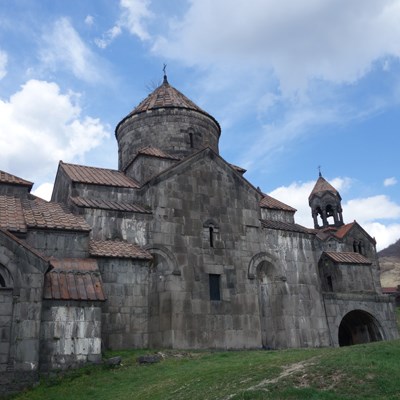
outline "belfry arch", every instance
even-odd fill
[[[339,326],[338,335],[338,340],[339,346],[345,346],[380,341],[384,339],[383,331],[377,319],[366,311],[360,310],[353,310],[344,316]]]

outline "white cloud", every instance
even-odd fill
[[[8,60],[8,56],[6,52],[0,50],[0,81],[7,73],[7,68],[6,70]]]
[[[373,61],[388,55],[400,57],[400,48],[398,44],[400,40],[400,2],[391,0],[376,1],[372,0],[349,2],[345,0],[330,0],[322,2],[318,0],[303,2],[264,0],[204,0],[190,2],[190,7],[180,20],[170,20],[170,32],[159,37],[153,48],[155,52],[187,63],[208,66],[223,62],[233,64],[257,65],[273,69],[284,91],[291,91],[305,88],[309,79],[317,78],[335,82],[353,82],[365,74],[371,68]]]
[[[35,189],[31,192],[35,195],[47,201],[50,201],[54,185],[53,183],[46,182],[42,184],[41,184]]]
[[[132,34],[137,36],[142,40],[146,40],[150,39],[150,35],[146,28],[145,23],[146,19],[148,19],[153,16],[149,9],[150,1],[148,0],[120,0],[120,6],[122,9],[122,13],[120,22],[122,26],[126,28]]]
[[[105,32],[102,36],[102,38],[98,38],[94,40],[95,44],[100,48],[103,49],[107,47],[116,37],[120,35],[122,31],[120,27],[120,26],[117,25]]]
[[[346,223],[356,220],[371,236],[376,238],[377,242],[377,249],[380,250],[399,239],[400,235],[400,205],[395,203],[386,196],[382,195],[372,196],[372,197],[352,199],[346,202],[342,203],[343,211],[343,216]],[[297,209],[295,216],[296,222],[304,226],[313,227],[313,221],[311,215],[311,210],[308,204],[308,197],[315,185],[315,181],[307,182],[295,182],[287,186],[281,186],[269,193],[273,197]],[[342,194],[351,186],[352,180],[347,178],[335,178],[329,181]],[[392,222],[383,223],[382,220],[387,220]]]
[[[52,70],[63,69],[71,70],[74,75],[80,79],[90,82],[96,82],[101,80],[101,73],[99,67],[99,61],[93,52],[87,47],[71,24],[69,20],[65,18],[60,18],[54,24],[51,30],[43,35],[43,41],[44,45],[40,52],[40,58],[44,66]]]
[[[358,222],[362,224],[365,223],[383,219],[393,219],[400,218],[400,206],[392,201],[386,195],[377,195],[372,197],[352,199],[343,204],[343,209],[345,213]]]
[[[57,84],[38,80],[30,80],[24,84],[20,90],[11,96],[9,100],[0,100],[0,146],[2,153],[0,160],[0,169],[13,173],[27,179],[41,179],[54,172],[59,160],[70,161],[81,160],[85,153],[99,145],[103,139],[109,136],[108,127],[103,125],[100,120],[87,116],[82,115],[82,111],[77,101],[79,95],[72,93],[62,94]]]
[[[94,17],[91,15],[87,15],[84,21],[86,25],[91,26],[94,24]]]
[[[103,49],[109,46],[113,41],[117,37],[121,34],[123,29],[125,29],[131,34],[138,37],[140,40],[145,41],[150,39],[151,37],[146,27],[146,21],[154,15],[149,10],[150,0],[120,0],[121,14],[116,24],[102,35],[102,37],[95,39],[95,43],[98,47]]]
[[[385,187],[390,186],[396,185],[397,183],[397,179],[394,177],[388,177],[390,178],[386,178],[383,183]]]

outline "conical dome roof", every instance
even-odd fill
[[[196,111],[208,117],[214,121],[218,127],[220,133],[220,126],[216,119],[198,106],[192,101],[179,91],[169,84],[166,76],[164,75],[163,83],[151,93],[130,113],[119,123],[117,127],[128,118],[134,115],[146,112],[147,111],[163,108],[171,108],[186,109]]]
[[[312,191],[309,196],[309,199],[315,195],[321,195],[326,192],[329,192],[333,194],[341,199],[341,197],[338,191],[327,181],[321,176],[323,175],[319,175],[319,177]]]

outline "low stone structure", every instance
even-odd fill
[[[314,228],[306,228],[295,223],[295,209],[263,193],[244,178],[245,169],[227,163],[219,154],[218,143],[221,131],[217,121],[169,84],[165,76],[164,82],[117,125],[116,133],[119,149],[119,171],[59,162],[51,203],[29,194],[33,183],[0,171],[0,391],[10,391],[36,379],[39,370],[63,369],[101,360],[101,349],[119,349],[139,347],[240,349],[336,346],[397,338],[393,301],[382,293],[374,239],[356,222],[344,224],[339,193],[320,175],[309,198]]]

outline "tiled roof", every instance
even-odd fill
[[[141,213],[145,213],[149,214],[152,212],[142,206],[137,204],[119,201],[115,201],[98,199],[93,199],[81,197],[70,197],[71,200],[76,206],[86,208],[91,208],[107,210],[118,211],[130,212]]]
[[[89,249],[91,256],[102,257],[124,258],[139,259],[152,260],[152,255],[147,251],[134,244],[129,243],[122,241],[116,241],[108,240],[106,241],[91,241]]]
[[[343,225],[335,232],[335,236],[341,239],[347,235],[347,234],[354,225],[355,223],[353,222],[345,225]]]
[[[353,252],[325,252],[322,254],[324,254],[329,258],[336,263],[345,264],[363,264],[368,265],[372,264],[372,262],[361,254]]]
[[[313,195],[318,195],[323,193],[326,192],[330,192],[340,198],[339,192],[328,182],[321,176],[320,175],[312,191],[309,196],[309,200]]]
[[[296,209],[266,194],[263,194],[264,197],[261,200],[259,204],[261,208],[266,208],[280,210],[287,211],[296,212]]]
[[[71,213],[64,209],[62,205],[58,203],[48,202],[37,197],[29,195],[29,198],[23,199],[21,201],[26,224],[28,227],[66,230],[81,231],[90,231],[91,229],[84,219]]]
[[[102,301],[106,300],[102,284],[101,276],[97,264],[96,260],[90,259],[53,259],[49,262],[54,268],[45,275],[44,299],[67,300],[97,300]]]
[[[163,108],[178,108],[192,110],[202,113],[212,119],[217,125],[220,131],[220,127],[217,121],[209,114],[196,105],[196,104],[168,83],[166,77],[164,77],[164,82],[143,100],[132,112],[119,123],[116,129],[118,129],[119,125],[126,119],[136,114],[139,114],[148,111]]]
[[[286,222],[269,220],[261,220],[261,222],[262,228],[266,228],[271,229],[287,231],[292,232],[305,233],[309,234],[313,232],[309,229],[300,225]]]
[[[247,170],[239,166],[233,165],[235,164],[229,164],[230,166],[238,172],[242,174],[244,174]]]
[[[12,184],[16,185],[32,187],[33,183],[8,173],[0,170],[0,183]]]
[[[128,177],[121,172],[116,170],[101,168],[84,166],[60,162],[60,165],[73,182],[108,186],[132,188],[139,188],[139,184],[134,180]]]
[[[16,197],[10,196],[0,195],[0,227],[11,231],[18,232],[26,232],[26,225],[23,211],[20,199]]]
[[[138,150],[138,154],[141,154],[155,157],[162,158],[170,159],[175,160],[180,160],[180,158],[174,157],[162,150],[151,146],[148,146]]]

